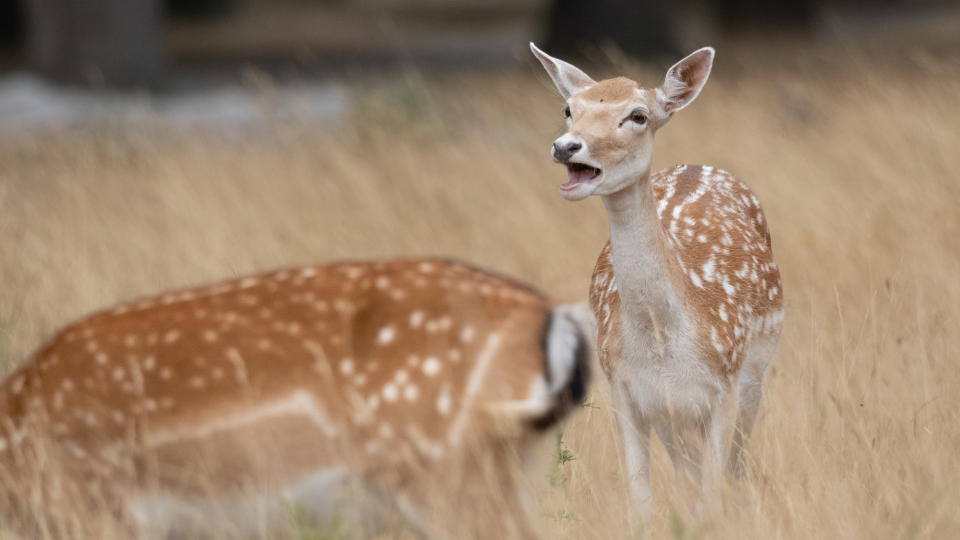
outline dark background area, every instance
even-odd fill
[[[675,57],[707,36],[738,34],[816,33],[823,30],[825,20],[838,14],[855,25],[860,18],[883,26],[885,20],[907,19],[919,12],[936,12],[954,4],[943,0],[797,0],[770,2],[759,0],[728,0],[664,2],[656,0],[531,0],[478,2],[473,0],[430,1],[263,0],[0,0],[0,70],[28,68],[57,81],[86,85],[164,87],[189,66],[209,67],[254,62],[267,66],[292,63],[319,72],[347,63],[355,66],[415,62],[428,66],[473,66],[509,63],[528,39],[538,39],[549,51],[566,56],[589,56],[613,50],[638,58]]]

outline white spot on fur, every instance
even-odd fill
[[[386,325],[379,330],[377,337],[377,343],[381,345],[386,345],[390,343],[394,340],[396,332],[394,325]]]
[[[383,397],[385,401],[389,402],[393,402],[397,400],[399,391],[394,383],[391,382],[384,385],[382,391]]]
[[[736,287],[731,284],[725,275],[722,284],[725,291],[728,296],[733,297],[736,292]]]
[[[165,343],[170,344],[174,343],[178,340],[180,336],[180,332],[178,330],[174,329],[170,330],[165,334],[163,339]]]
[[[428,376],[434,376],[440,371],[441,367],[441,363],[437,358],[433,357],[429,357],[423,361],[422,368],[423,372]]]
[[[706,263],[702,266],[703,275],[703,279],[708,282],[712,282],[714,279],[714,258],[711,256]]]
[[[445,385],[437,399],[437,403],[436,404],[438,412],[443,416],[447,416],[451,412],[452,406],[452,398],[449,391],[449,385]]]
[[[720,342],[718,334],[716,327],[711,327],[711,342],[717,352],[723,354],[724,350],[723,344]]]

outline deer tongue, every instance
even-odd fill
[[[599,176],[599,169],[579,164],[568,164],[568,182],[562,185],[561,188],[570,189],[582,183],[590,181]]]

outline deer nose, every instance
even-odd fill
[[[553,146],[553,157],[559,162],[566,162],[582,148],[582,144],[580,142],[570,141],[556,141]]]

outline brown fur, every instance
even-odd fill
[[[618,77],[604,80],[597,83],[576,95],[576,97],[587,101],[591,101],[599,103],[613,103],[620,102],[632,99],[636,96],[636,91],[640,89],[638,83],[626,77]]]
[[[346,467],[383,490],[405,489],[409,494],[423,493],[417,482],[454,482],[450,468],[473,456],[506,451],[529,434],[523,430],[503,431],[488,408],[501,401],[526,399],[533,381],[545,376],[544,334],[552,307],[546,298],[521,284],[442,259],[377,263],[348,263],[289,270],[146,299],[91,316],[65,329],[0,386],[3,449],[0,468],[20,479],[34,478],[39,472],[23,450],[42,441],[55,448],[67,481],[79,492],[96,487],[118,502],[136,492],[153,489],[180,495],[235,493],[239,489],[266,490],[325,467]],[[250,422],[195,433],[202,426],[288,399],[300,392],[319,404],[324,419],[318,423],[301,413],[266,414]],[[465,397],[466,388],[491,335],[501,337],[474,402]],[[461,412],[467,416],[463,436],[455,440],[451,430]],[[449,411],[440,409],[441,393],[450,395]],[[396,389],[389,400],[386,387]]]
[[[588,142],[592,158],[607,166],[616,164],[630,157],[633,153],[637,144],[642,138],[638,139],[628,130],[618,132],[612,128],[618,126],[630,113],[637,103],[645,103],[648,110],[656,106],[652,91],[639,88],[636,82],[621,77],[602,81],[584,91],[573,96],[570,101],[572,120],[568,133]]]

